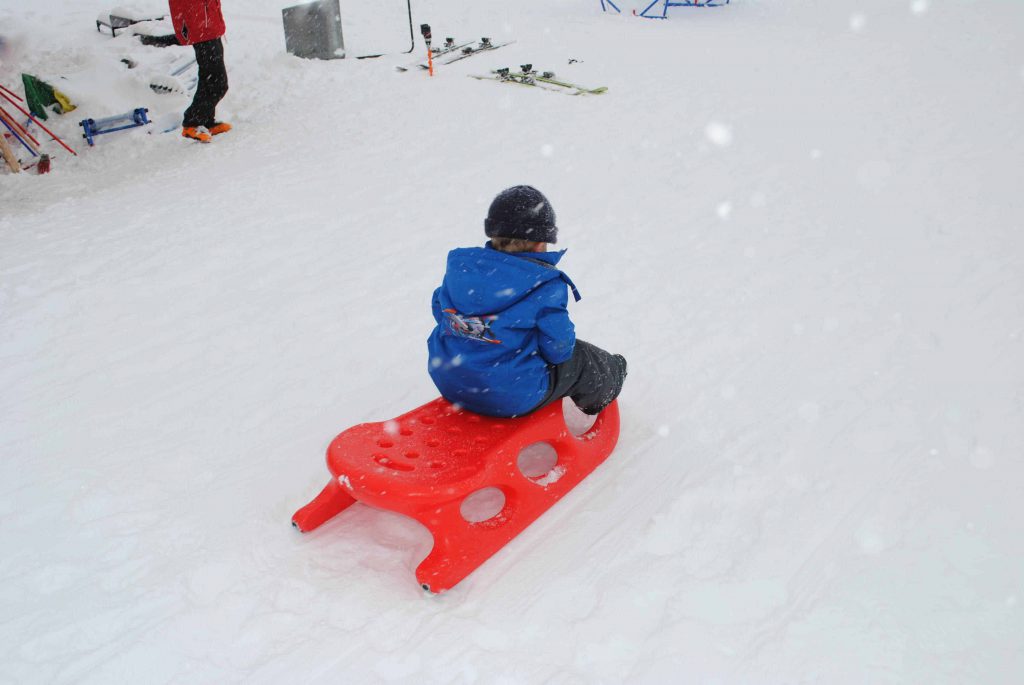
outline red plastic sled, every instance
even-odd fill
[[[611,454],[619,435],[619,415],[617,403],[610,404],[583,435],[577,437],[567,427],[560,402],[556,402],[528,416],[514,419],[491,418],[465,411],[440,398],[388,422],[364,423],[342,432],[327,449],[327,465],[334,477],[316,498],[293,515],[293,524],[304,533],[316,528],[357,501],[412,517],[424,525],[434,537],[433,549],[416,570],[416,578],[424,589],[433,593],[444,592],[462,580],[569,492]],[[482,522],[468,522],[460,508],[467,497],[485,488],[499,488],[504,496],[504,506],[496,515]],[[545,477],[533,478],[524,475],[517,464],[520,451],[539,442],[547,443],[557,451],[557,465]]]

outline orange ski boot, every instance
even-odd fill
[[[187,126],[182,128],[182,136],[203,143],[209,143],[211,140],[211,135],[201,127],[189,127]]]
[[[211,126],[207,127],[207,129],[211,135],[215,136],[232,130],[231,124],[224,122],[214,122]]]

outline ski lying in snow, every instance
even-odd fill
[[[472,41],[456,44],[453,38],[449,37],[445,39],[445,43],[442,47],[431,48],[432,59],[436,60],[440,57],[448,55],[455,52],[458,52],[472,45]],[[394,67],[397,71],[404,72],[419,67],[425,69],[429,68],[427,63],[421,61],[417,61],[407,65]]]
[[[468,46],[464,47],[455,55],[439,61],[440,64],[447,65],[483,52],[492,51],[511,44],[516,41],[509,41],[501,43],[493,43],[490,38],[482,37],[476,46]],[[426,64],[420,64],[421,67],[428,68]]]
[[[607,92],[608,88],[604,86],[596,88],[587,88],[576,84],[555,79],[555,74],[552,72],[542,72],[539,76],[536,72],[532,72],[536,81],[568,89],[575,89],[580,94],[600,94]]]
[[[150,82],[150,88],[156,93],[161,94],[174,93],[188,95],[195,91],[199,81],[198,69],[187,78],[187,82],[181,80],[186,78],[184,74],[197,64],[196,58],[186,58],[173,67],[169,74],[155,76]]]
[[[509,68],[499,69],[491,72],[492,76],[469,75],[473,78],[484,80],[492,80],[504,83],[510,83],[539,88],[571,95],[601,94],[607,91],[607,87],[588,88],[572,83],[556,79],[553,72],[535,72],[530,64],[521,65],[521,72],[511,72]]]

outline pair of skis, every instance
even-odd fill
[[[495,50],[516,42],[512,41],[494,43],[489,37],[483,37],[474,45],[472,41],[465,43],[456,43],[453,38],[447,37],[443,46],[430,48],[431,58],[435,65],[447,65],[475,55],[484,52]],[[403,72],[418,68],[427,71],[431,65],[425,61],[419,61],[405,66],[396,66],[396,70]]]
[[[554,72],[547,71],[541,72],[534,71],[532,64],[525,64],[520,66],[520,71],[514,72],[507,68],[498,69],[491,72],[491,76],[475,75],[469,76],[481,80],[493,80],[502,83],[510,83],[530,87],[534,87],[570,95],[594,95],[601,94],[607,91],[607,87],[589,88],[580,85],[555,78]]]
[[[459,51],[472,45],[472,41],[457,45],[453,37],[447,37],[443,46],[430,48],[431,58],[436,59],[452,53]],[[395,69],[402,72],[417,68],[427,68],[430,66],[425,62],[419,61],[402,66],[396,66]]]
[[[468,46],[461,49],[458,54],[442,60],[440,64],[450,64],[473,56],[482,52],[492,51],[511,44],[516,41],[508,41],[500,43],[493,43],[490,38],[482,37],[476,46]]]

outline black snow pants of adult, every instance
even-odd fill
[[[577,339],[572,357],[567,361],[553,367],[551,373],[551,387],[547,396],[538,408],[567,396],[585,413],[591,415],[598,414],[614,400],[620,393],[627,374],[627,364],[625,358],[620,355],[613,355],[596,346]]]
[[[228,91],[228,82],[222,40],[218,38],[193,45],[199,70],[198,84],[192,104],[184,113],[183,127],[194,127],[203,126],[209,128],[215,123],[215,108]]]

